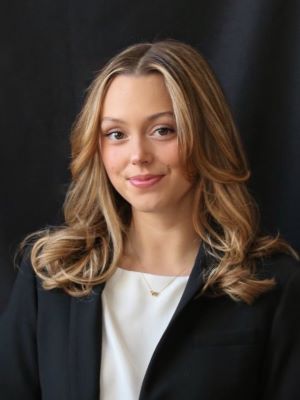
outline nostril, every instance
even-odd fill
[[[135,165],[144,164],[148,164],[150,161],[146,159],[132,159],[132,164]]]

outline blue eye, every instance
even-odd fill
[[[104,136],[109,138],[109,139],[117,141],[123,139],[124,139],[125,135],[120,131],[113,131],[111,132],[110,132],[104,135]]]

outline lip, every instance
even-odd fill
[[[144,174],[146,175],[141,175],[133,176],[128,179],[131,184],[136,187],[141,188],[147,188],[152,186],[159,182],[164,176],[165,175],[156,175]]]

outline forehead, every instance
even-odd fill
[[[124,114],[143,111],[149,114],[164,111],[173,111],[172,102],[163,78],[161,74],[153,73],[154,74],[142,75],[117,75],[112,81],[109,86],[103,101],[102,108],[102,116],[110,115],[112,113],[117,113],[120,118]]]

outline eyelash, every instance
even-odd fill
[[[158,128],[153,132],[156,132],[160,130],[162,130],[166,131],[166,130],[170,133],[175,133],[175,129],[166,126],[162,126]],[[104,136],[109,138],[113,137],[112,135],[116,133],[119,134],[124,135],[124,133],[120,131],[116,130],[112,131],[111,131],[105,134],[104,135]],[[122,138],[120,139],[116,139],[116,141],[121,140],[122,140]],[[159,137],[164,137],[165,135],[161,136]]]
[[[116,133],[119,134],[124,134],[120,131],[113,131],[109,132],[105,134],[104,135],[104,136],[110,138],[114,136],[112,135]]]
[[[155,130],[155,132],[161,130],[168,131],[170,133],[175,133],[175,129],[165,126],[161,126],[163,127],[160,127]]]

